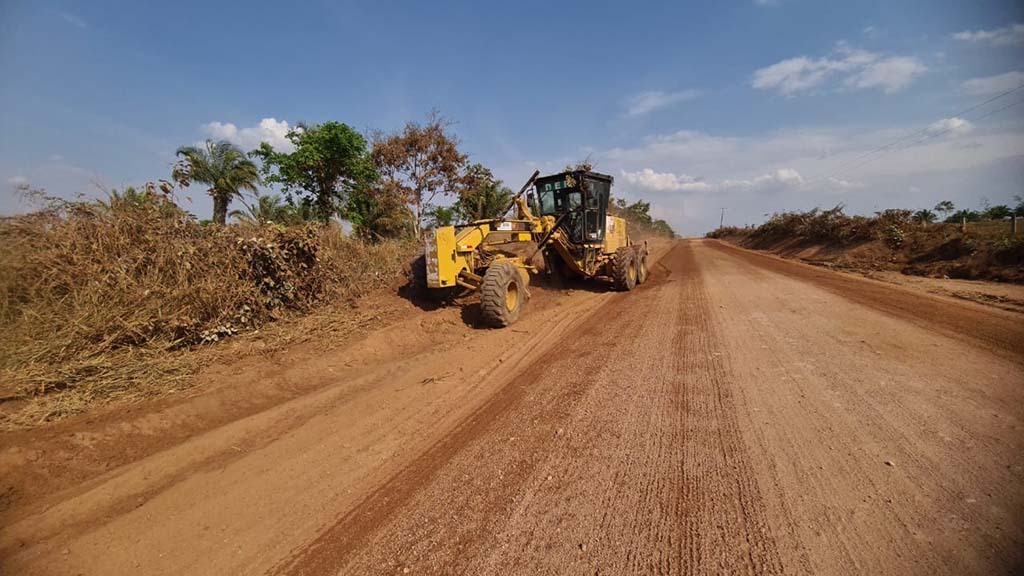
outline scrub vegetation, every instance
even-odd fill
[[[115,399],[136,400],[184,389],[208,357],[195,352],[231,336],[258,330],[269,322],[330,310],[343,318],[352,301],[372,291],[401,282],[420,248],[424,229],[501,215],[513,193],[486,168],[463,153],[448,121],[434,112],[422,123],[409,122],[400,132],[364,135],[341,122],[300,125],[289,133],[290,151],[277,150],[265,143],[249,153],[224,140],[180,148],[168,179],[102,193],[101,199],[64,200],[24,184],[17,190],[35,209],[29,214],[0,218],[0,428],[17,429],[53,421]],[[648,216],[650,204],[640,201],[630,205],[620,202],[617,209],[644,233],[671,233],[667,225]],[[214,199],[212,219],[202,219],[180,208],[178,196],[200,186]]]
[[[728,240],[748,247],[767,250],[817,263],[858,270],[895,270],[914,275],[968,279],[984,279],[1024,283],[1024,217],[1024,199],[1018,197],[1016,206],[986,206],[981,210],[957,209],[951,201],[941,201],[932,209],[890,209],[878,212],[871,216],[846,215],[841,205],[828,210],[814,209],[809,211],[776,213],[760,226],[723,227],[708,233],[708,237]],[[1017,233],[1013,234],[1012,219],[1018,217]]]

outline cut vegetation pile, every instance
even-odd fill
[[[1010,236],[1010,221],[1003,219],[967,223],[966,227],[953,223],[914,222],[915,214],[908,210],[885,210],[873,216],[847,216],[841,206],[828,210],[815,209],[807,212],[787,212],[775,214],[764,224],[754,227],[723,227],[709,233],[707,237],[724,239],[751,248],[764,250],[817,263],[855,270],[894,270],[913,275],[967,279],[981,279],[1024,283],[1024,235]]]
[[[29,426],[79,412],[90,404],[114,399],[151,396],[181,387],[196,367],[183,350],[256,328],[269,321],[328,302],[346,301],[398,278],[412,253],[412,245],[396,241],[368,244],[346,237],[337,227],[312,224],[297,226],[204,226],[174,204],[170,197],[153,191],[125,198],[112,197],[111,202],[70,202],[48,199],[45,208],[32,214],[0,220],[0,387],[0,427],[8,429]]]

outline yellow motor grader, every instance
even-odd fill
[[[481,318],[493,327],[506,327],[517,320],[528,300],[530,275],[539,271],[532,263],[538,251],[543,253],[545,272],[562,277],[609,277],[618,290],[628,291],[647,280],[647,244],[634,244],[629,237],[625,220],[607,213],[613,177],[595,172],[579,170],[541,177],[537,170],[515,196],[504,214],[515,208],[515,217],[480,220],[461,225],[441,227],[428,233],[425,242],[425,281],[427,289],[435,295],[444,296],[459,291],[480,291]]]

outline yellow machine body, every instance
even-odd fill
[[[425,240],[425,251],[427,271],[427,287],[432,288],[446,288],[460,285],[473,288],[479,283],[479,277],[475,272],[482,260],[478,251],[481,247],[492,247],[515,243],[527,243],[533,240],[534,230],[541,231],[544,219],[536,218],[532,218],[500,221],[483,221],[459,228],[452,226],[440,227],[427,233]],[[526,269],[532,268],[516,256],[498,254],[494,258],[488,259],[488,263],[497,260],[512,260],[519,267]]]
[[[513,199],[517,217],[482,220],[459,226],[444,226],[428,232],[425,239],[426,288],[450,295],[462,288],[481,292],[482,307],[493,325],[504,326],[514,322],[529,296],[529,275],[538,271],[532,264],[533,256],[544,250],[546,264],[582,278],[609,276],[620,289],[629,290],[646,277],[646,245],[634,246],[628,236],[627,223],[623,218],[603,214],[608,202],[611,177],[587,172],[566,172],[564,182],[579,183],[590,177],[602,177],[609,186],[592,209],[601,211],[605,226],[603,236],[597,232],[583,242],[576,231],[576,241],[571,240],[567,217],[583,212],[558,212],[535,216],[523,194],[537,177],[537,172]],[[639,280],[626,282],[623,271],[642,260],[644,273]]]

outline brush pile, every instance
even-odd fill
[[[409,246],[396,242],[365,244],[344,235],[338,227],[312,224],[297,226],[203,226],[175,204],[170,196],[153,189],[125,200],[113,196],[110,202],[69,202],[48,197],[41,211],[0,221],[0,428],[17,428],[77,413],[93,402],[134,395],[148,396],[176,388],[196,370],[185,350],[256,328],[288,314],[304,312],[321,303],[345,301],[397,279],[408,259]]]

